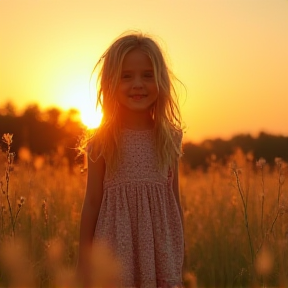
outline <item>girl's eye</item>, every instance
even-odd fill
[[[145,73],[144,76],[146,78],[153,78],[154,77],[153,73]]]
[[[122,78],[127,79],[127,78],[131,78],[131,75],[129,74],[124,74],[123,73]]]

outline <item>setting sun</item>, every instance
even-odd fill
[[[62,74],[66,75],[59,79],[58,78],[59,83],[65,83],[65,87],[59,92],[54,92],[57,94],[61,94],[61,106],[65,109],[69,109],[72,107],[79,111],[80,120],[88,129],[92,129],[96,128],[100,125],[102,118],[102,114],[101,107],[96,107],[96,103],[97,93],[95,87],[91,84],[96,82],[93,77],[94,82],[91,81],[90,86],[87,80],[90,72],[88,70],[87,74],[83,73],[85,75],[69,75],[68,72]]]
[[[82,110],[80,110],[80,115],[82,123],[89,129],[97,128],[100,124],[102,119],[102,114],[101,110],[90,106],[89,106]]]

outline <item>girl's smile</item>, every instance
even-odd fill
[[[130,96],[128,97],[130,97],[134,100],[140,100],[145,97],[147,97],[147,95],[141,94],[135,94]]]

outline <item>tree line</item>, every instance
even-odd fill
[[[13,141],[11,151],[15,152],[16,160],[20,149],[24,147],[30,151],[32,155],[38,155],[53,156],[60,153],[63,158],[67,159],[70,168],[77,163],[77,156],[79,153],[77,147],[81,136],[84,132],[84,127],[79,120],[79,112],[74,109],[64,112],[57,108],[52,108],[42,111],[37,104],[27,106],[21,114],[17,113],[15,107],[12,103],[6,103],[4,107],[0,108],[0,139],[4,133],[13,134]],[[1,149],[6,150],[5,143],[4,143],[0,141]],[[47,157],[52,164],[54,157]]]
[[[261,131],[257,137],[253,137],[249,134],[240,134],[235,136],[228,140],[224,140],[220,138],[210,140],[206,140],[199,144],[188,143],[184,143],[183,148],[184,155],[183,156],[183,160],[191,169],[200,168],[207,169],[212,159],[214,161],[216,160],[225,165],[238,150],[248,157],[252,158],[256,161],[263,157],[268,165],[273,166],[276,158],[280,158],[286,162],[288,162],[288,136],[278,135],[272,135]]]
[[[25,147],[31,151],[32,155],[54,155],[61,151],[63,157],[67,158],[70,168],[81,160],[77,159],[78,151],[76,148],[79,142],[80,137],[84,134],[85,128],[79,120],[78,110],[72,109],[65,113],[57,108],[50,108],[45,110],[41,110],[38,105],[28,105],[21,114],[17,113],[15,107],[12,103],[6,103],[0,110],[0,135],[7,133],[13,134],[13,139],[12,150],[15,152],[17,161],[17,153],[21,147]],[[200,168],[205,170],[209,165],[209,159],[214,158],[224,164],[227,162],[237,149],[241,149],[242,153],[253,155],[255,159],[265,158],[268,164],[273,165],[275,157],[279,157],[288,163],[288,136],[278,135],[273,135],[262,132],[257,137],[253,137],[249,134],[243,134],[237,135],[228,140],[224,140],[220,138],[208,140],[198,143],[187,142],[183,144],[183,155],[182,160],[186,166],[192,169]],[[5,151],[5,144],[1,142],[1,148]]]

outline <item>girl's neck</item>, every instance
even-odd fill
[[[149,130],[154,128],[154,120],[153,120],[151,115],[149,114],[135,113],[131,113],[127,114],[123,113],[120,117],[121,120],[120,121],[122,127],[125,128],[133,130]]]

